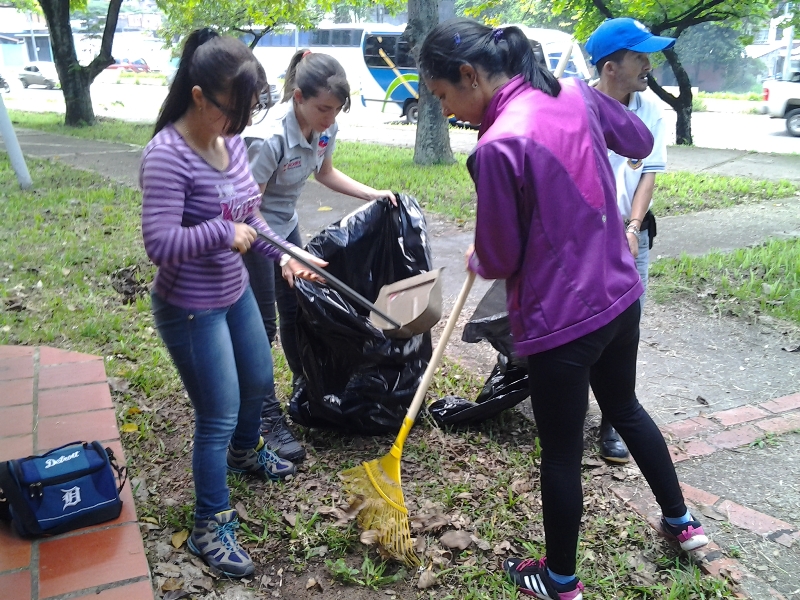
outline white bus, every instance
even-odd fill
[[[363,106],[375,106],[384,112],[388,108],[397,110],[413,124],[417,121],[418,73],[408,43],[401,37],[406,25],[395,26],[382,23],[322,24],[313,30],[300,30],[288,25],[281,31],[271,32],[260,39],[253,51],[264,67],[271,84],[282,79],[291,58],[297,50],[307,48],[314,52],[324,52],[336,58],[345,69],[353,94],[358,96]],[[571,56],[563,75],[590,79],[590,74],[580,48],[569,34],[555,30],[521,27],[529,39],[537,41],[541,44],[551,70],[555,70],[562,53],[571,48]]]

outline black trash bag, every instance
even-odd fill
[[[525,364],[519,364],[500,353],[497,362],[479,395],[474,402],[455,396],[446,396],[430,404],[428,410],[432,417],[440,426],[451,425],[465,426],[481,423],[518,404],[530,396],[528,374]]]
[[[507,357],[514,357],[513,345],[506,303],[505,280],[495,280],[479,303],[470,319],[464,328],[462,335],[462,341],[469,343],[476,343],[483,340],[487,341],[501,354]]]
[[[347,297],[326,286],[298,280],[296,286],[299,308],[297,319],[298,340],[304,373],[289,404],[289,413],[295,422],[304,426],[337,429],[345,432],[371,435],[398,431],[432,354],[431,333],[416,335],[409,339],[391,339],[372,324],[366,310],[350,301]],[[432,269],[432,259],[424,215],[415,199],[404,194],[396,194],[399,207],[395,208],[387,201],[373,202],[329,226],[309,242],[306,250],[330,263],[325,269],[373,302],[383,286]]]

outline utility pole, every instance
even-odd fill
[[[786,51],[786,55],[783,66],[782,79],[785,81],[790,81],[792,77],[792,56],[794,37],[794,26],[792,25],[784,31],[784,38],[787,44]],[[789,20],[793,19],[793,8],[792,3],[787,2],[785,6],[785,18]]]
[[[7,152],[12,166],[17,176],[21,188],[25,190],[29,189],[32,185],[32,180],[30,175],[17,138],[1,95],[0,96],[0,134],[4,140]]]

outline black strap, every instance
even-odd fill
[[[118,495],[124,486],[124,485],[127,480],[127,467],[120,467],[117,462],[116,458],[113,451],[110,447],[106,447],[105,450],[109,460],[110,464],[116,473],[119,483],[117,491]]]

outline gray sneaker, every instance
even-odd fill
[[[209,519],[197,519],[192,532],[187,542],[189,550],[194,554],[199,556],[210,566],[230,577],[237,578],[245,577],[253,574],[255,569],[252,561],[248,554],[238,543],[235,536],[235,531],[239,526],[236,511],[231,509],[218,513]]]
[[[272,450],[281,458],[294,463],[302,462],[305,458],[306,452],[303,446],[297,441],[289,427],[283,415],[269,417],[262,417],[262,432],[266,445]]]
[[[227,457],[227,463],[229,471],[240,473],[248,473],[272,481],[278,481],[296,473],[296,467],[292,462],[282,459],[265,445],[264,437],[261,437],[256,448],[247,450],[237,450],[229,446]]]

